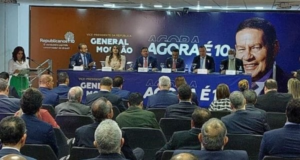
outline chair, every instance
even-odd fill
[[[35,158],[35,159],[40,160],[57,160],[57,158],[55,154],[49,145],[41,144],[26,144],[21,148],[20,152],[24,155]]]
[[[84,125],[90,124],[94,122],[94,121],[91,117],[87,116],[79,115],[58,115],[60,116],[56,116],[55,120],[60,127],[63,132],[68,138],[72,138],[75,137],[75,133],[76,129]]]
[[[128,105],[128,100],[126,99],[122,99],[124,105],[127,110],[129,106]]]
[[[187,130],[191,129],[191,120],[182,119],[166,118],[162,118],[159,122],[159,124],[164,134],[165,135],[167,140],[169,140],[173,134],[174,132],[178,131]]]
[[[93,158],[99,156],[99,151],[95,148],[91,148],[77,147],[73,147],[71,150],[70,156],[68,160],[79,160]]]
[[[54,119],[56,116],[55,111],[53,106],[49,104],[42,104],[42,108],[41,106],[42,109],[46,109]]]
[[[259,150],[262,138],[262,135],[244,134],[227,134],[229,140],[228,141],[224,148],[226,150],[243,150],[247,151],[249,158],[249,160],[258,160]]]
[[[114,114],[112,119],[115,120],[116,118],[120,113],[119,109],[115,106],[113,106],[113,109],[112,107]]]
[[[54,130],[55,135],[58,148],[59,148],[58,151],[58,157],[59,159],[64,156],[66,156],[70,154],[70,147],[68,143],[68,139],[64,134],[61,129],[57,128],[53,128]]]
[[[166,108],[149,108],[146,110],[153,112],[155,114],[157,122],[159,122],[161,118],[164,118],[166,110]]]
[[[231,114],[231,112],[229,111],[211,111],[211,116],[212,118],[216,118],[220,119],[225,116]]]
[[[296,158],[287,158],[272,156],[266,156],[262,159],[265,160],[300,160],[300,157]]]
[[[165,150],[162,155],[162,156],[161,160],[170,160],[172,158],[174,151],[175,150]]]
[[[4,118],[10,116],[14,116],[14,113],[0,113],[0,121]]]
[[[143,149],[145,153],[144,156],[144,160],[150,160],[154,159],[155,155],[155,154],[159,149],[165,145],[166,141],[166,139],[163,133],[160,129],[145,128],[131,127],[123,127],[122,130],[125,131],[126,134],[128,139],[128,142],[131,148],[135,148],[139,147]]]
[[[60,98],[59,100],[59,104],[62,103],[69,101],[68,100],[68,98]]]
[[[286,122],[286,115],[285,113],[273,112],[267,112],[266,114],[267,118],[267,122],[269,125],[271,130],[272,129],[282,128]]]

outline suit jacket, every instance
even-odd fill
[[[205,68],[211,72],[215,72],[215,63],[213,57],[206,55]],[[196,56],[196,58],[195,56],[192,63],[196,63],[196,65],[195,69],[199,69],[200,67],[200,56]],[[193,67],[191,67],[191,71],[193,71]]]
[[[192,101],[195,105],[199,106],[198,98],[196,93],[192,92]],[[173,92],[177,97],[178,93],[177,91],[176,91]]]
[[[27,132],[26,144],[46,144],[50,146],[56,155],[58,155],[58,148],[55,135],[54,132],[53,127],[49,124],[38,119],[35,115],[30,115],[24,114],[20,117],[25,121]]]
[[[92,124],[85,125],[75,130],[75,139],[74,146],[93,148],[94,148],[93,141],[94,143],[94,134],[96,129],[100,123],[101,122],[96,122]],[[121,149],[122,152],[125,157],[131,160],[136,160],[136,158],[133,153],[128,143],[128,139],[124,131],[122,131],[122,136],[124,139],[124,143]]]
[[[88,160],[128,160],[126,159],[121,155],[117,153],[113,153],[111,154],[102,154],[97,157],[89,159],[85,159]]]
[[[0,158],[2,158],[2,157],[7,155],[12,154],[20,155],[24,157],[28,160],[37,160],[35,159],[34,158],[22,155],[18,150],[9,148],[2,148],[0,151]]]
[[[106,91],[99,91],[98,93],[94,93],[89,95],[87,95],[86,100],[86,105],[91,106],[94,101],[101,97],[104,97],[108,99],[112,104],[112,105],[117,107],[120,111],[121,112],[125,111],[126,109],[121,98],[119,96],[115,95],[110,92]]]
[[[52,89],[52,91],[58,94],[60,99],[65,98],[69,97],[68,96],[68,93],[70,89],[70,87],[66,85],[60,85]]]
[[[244,71],[243,61],[237,58],[235,58],[235,70],[240,70],[241,68],[243,73]],[[225,59],[221,61],[221,63],[224,67],[223,70],[228,70],[228,65],[229,59]],[[221,73],[221,68],[220,71]]]
[[[285,112],[288,101],[292,98],[292,95],[287,93],[280,93],[276,91],[270,91],[266,93],[266,94],[258,96],[257,101],[255,105],[255,107],[266,111],[267,112]]]
[[[270,128],[264,116],[260,112],[254,111],[240,110],[238,110],[228,115],[221,118],[227,129],[227,132],[231,134],[259,134],[261,135],[266,131],[270,130]]]
[[[70,59],[69,69],[70,68],[74,67],[71,65],[72,60],[73,61],[75,62],[75,66],[79,66],[83,65],[83,61],[81,55],[81,53],[77,52],[79,53],[75,53]],[[87,64],[92,63],[90,62],[94,62],[93,61],[92,57],[90,53],[84,53],[86,54]]]
[[[259,154],[259,160],[262,160],[264,156],[271,155],[269,156],[288,157],[300,157],[300,138],[299,140],[300,132],[300,125],[298,124],[286,124],[283,128],[271,130],[272,131],[265,132],[262,139]]]
[[[47,88],[43,87],[39,87],[39,90],[42,94],[44,99],[43,99],[42,103],[45,104],[50,104],[54,107],[59,104],[59,95],[51,90]]]
[[[160,150],[156,152],[156,156],[155,154],[157,160],[160,160],[162,155],[165,150],[169,150],[184,149],[195,150],[199,150],[201,149],[201,145],[198,139],[198,134],[201,133],[201,129],[199,128],[193,128],[187,131],[180,131],[174,132],[171,138]]]
[[[92,115],[90,106],[88,106],[81,104],[78,102],[72,102],[69,101],[62,103],[56,106],[55,109],[56,115],[66,115],[70,114],[77,115],[83,115],[90,116]]]
[[[255,107],[254,104],[246,104],[246,110],[249,111],[253,111],[260,112],[265,118],[266,120],[266,111],[263,110]]]
[[[158,68],[157,63],[157,59],[151,56],[148,56],[148,67],[151,63],[152,68]],[[143,67],[143,56],[139,57],[138,60],[137,58],[134,66],[134,70],[138,70],[138,67]]]
[[[128,98],[131,92],[126,90],[122,90],[116,87],[114,87],[113,89],[112,87],[111,93],[119,96],[123,99],[129,100],[128,99]]]
[[[224,150],[216,151],[198,150],[174,150],[176,151],[172,154],[175,155],[181,153],[189,153],[193,154],[199,158],[199,159],[204,160],[248,160],[248,155],[246,151],[240,150]]]
[[[13,113],[17,112],[20,108],[20,99],[14,98],[9,98],[9,97],[4,95],[0,95],[0,113]]]
[[[11,86],[9,86],[9,97],[14,98],[20,98],[20,96],[18,94],[17,89],[16,91],[15,87]]]
[[[178,104],[174,104],[169,106],[166,108],[165,117],[168,118],[187,119],[191,119],[192,114],[196,108],[198,108],[199,107],[189,102],[179,102]]]
[[[151,128],[155,128],[159,129],[160,128],[155,116],[154,113],[146,110],[144,110],[134,106],[131,106],[125,111],[121,113],[116,117],[116,121],[118,124],[120,128],[125,127],[140,127]]]
[[[148,97],[147,106],[147,108],[159,108],[166,107],[173,104],[177,104],[179,102],[178,98],[172,91],[164,90],[160,90],[155,94]]]
[[[178,58],[176,63],[176,67],[177,71],[184,71],[185,67],[185,63],[183,59],[182,58]],[[165,67],[168,68],[172,68],[173,63],[173,59],[174,58],[171,57],[167,58],[167,59],[165,63]]]

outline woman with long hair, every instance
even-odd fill
[[[215,100],[210,104],[209,109],[211,111],[231,111],[230,100],[229,101],[230,91],[228,85],[222,83],[218,85],[216,91],[216,96],[217,100]]]
[[[120,55],[120,48],[118,46],[114,45],[111,48],[110,55],[108,56],[106,56],[105,65],[107,67],[112,67],[113,70],[124,70],[125,68],[126,57],[124,55]]]

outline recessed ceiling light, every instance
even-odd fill
[[[213,8],[211,7],[213,6],[204,6],[204,8],[209,9]]]
[[[59,4],[56,3],[52,5],[56,6],[61,6],[63,4]]]
[[[155,8],[162,8],[164,6],[160,5],[154,5]]]
[[[141,5],[140,3],[140,7],[138,8],[144,8],[142,3]]]
[[[172,9],[171,5],[170,7],[169,5],[168,9]]]
[[[87,1],[94,2],[99,1],[97,0],[76,0],[76,1],[89,2]]]
[[[264,9],[264,7],[255,7],[255,9]]]
[[[104,7],[114,7],[114,4],[103,4]]]

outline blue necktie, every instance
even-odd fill
[[[204,58],[202,56],[200,59],[200,69],[204,68],[203,67],[203,62]]]
[[[83,56],[84,58],[83,63],[84,61],[84,66],[86,69],[87,65],[87,61],[85,53]]]

